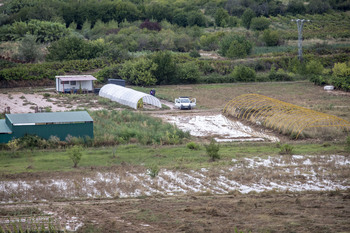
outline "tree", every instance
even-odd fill
[[[227,11],[226,10],[222,8],[218,8],[215,14],[215,21],[216,25],[220,27],[224,27],[227,26],[229,19],[229,15]]]
[[[242,22],[242,24],[245,28],[249,29],[250,28],[251,20],[255,17],[255,13],[249,8],[245,10],[241,18]]]
[[[72,161],[74,165],[73,167],[76,168],[80,161],[82,156],[82,147],[80,146],[74,146],[67,151],[69,157]]]
[[[80,37],[74,36],[68,36],[70,37],[65,37],[57,41],[52,43],[48,50],[49,54],[47,55],[47,59],[53,61],[73,60],[82,59],[90,59],[98,57],[102,54],[106,47],[102,39],[94,41],[89,42]]]
[[[246,56],[251,53],[252,48],[252,44],[244,37],[237,35],[232,34],[228,34],[221,40],[220,45],[219,54],[222,56],[232,58],[241,58]]]
[[[178,65],[177,70],[177,82],[183,84],[185,84],[196,83],[200,76],[199,68],[197,64],[193,62],[185,62],[187,63],[180,64]]]
[[[126,61],[122,66],[119,72],[120,77],[121,77],[131,84],[143,86],[148,86],[156,84],[157,80],[154,75],[153,73],[157,68],[157,64],[153,63],[151,59],[146,58],[141,58],[134,60]]]
[[[303,1],[301,0],[293,0],[289,2],[287,8],[287,12],[288,12],[294,15],[301,14],[305,14],[306,10],[306,8]]]
[[[233,71],[231,75],[232,75],[235,80],[235,81],[242,82],[255,82],[256,80],[256,74],[254,70],[246,66],[236,66]]]
[[[153,73],[155,77],[157,80],[156,84],[169,84],[173,82],[175,77],[176,71],[176,64],[174,60],[173,59],[172,54],[168,51],[162,51],[160,52],[156,52],[152,57],[152,59],[153,63],[157,65],[157,67],[154,71]]]
[[[36,36],[31,35],[27,34],[21,41],[18,48],[18,53],[17,55],[18,59],[27,62],[34,62],[41,59],[43,54],[42,54],[40,46],[36,41],[37,40]]]
[[[320,0],[310,0],[309,4],[307,6],[307,12],[311,14],[322,14],[328,12],[330,9],[330,5],[328,1]]]
[[[173,18],[173,23],[174,23],[180,26],[184,27],[188,26],[187,14],[184,12],[179,12],[181,13],[177,13]]]
[[[191,26],[198,25],[196,26],[202,27],[206,25],[206,20],[203,14],[199,11],[193,11],[188,13],[188,25]]]

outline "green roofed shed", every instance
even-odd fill
[[[93,120],[90,116],[86,111],[77,111],[75,112],[58,112],[38,113],[16,114],[7,114],[7,117],[11,123],[11,124],[15,125],[36,124],[48,124],[52,123],[53,124],[57,124],[61,123],[63,124],[81,122],[93,122]]]
[[[93,138],[93,120],[86,111],[78,111],[74,112],[61,112],[39,113],[15,114],[6,114],[5,125],[0,121],[0,142],[5,143],[12,139],[21,137],[27,134],[32,135],[36,135],[43,138],[48,139],[52,136],[56,136],[61,140],[65,140],[68,135],[75,137],[80,137],[84,138],[88,137]],[[7,139],[10,134],[10,138],[8,141]]]

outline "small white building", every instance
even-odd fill
[[[56,91],[59,92],[75,92],[79,90],[86,91],[90,91],[88,92],[94,91],[93,81],[97,80],[96,78],[91,75],[68,75],[64,76],[56,76]]]

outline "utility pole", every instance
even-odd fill
[[[293,19],[290,21],[295,21],[297,22],[298,34],[298,57],[301,62],[302,60],[302,34],[303,26],[304,22],[310,22],[310,20],[300,19]]]

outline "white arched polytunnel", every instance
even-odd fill
[[[144,104],[145,103],[161,108],[161,104],[159,100],[155,97],[151,95],[128,88],[113,84],[107,84],[101,88],[99,92],[99,96],[107,98],[113,101],[115,101],[121,104],[129,106],[135,109],[137,109],[137,104],[140,99],[142,99]]]

